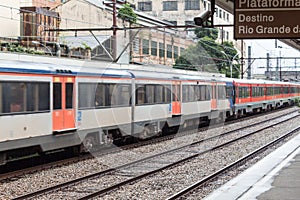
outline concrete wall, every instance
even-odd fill
[[[19,1],[14,1],[0,0],[0,37],[18,37],[20,34],[20,24],[19,5]]]

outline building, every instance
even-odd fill
[[[20,34],[20,21],[19,8],[20,6],[19,1],[14,1],[0,0],[0,23],[2,28],[0,30],[0,38],[5,38],[7,37],[17,39]]]
[[[56,42],[57,34],[56,32],[50,32],[46,30],[51,29],[55,29],[59,28],[60,18],[58,13],[51,11],[47,6],[46,8],[38,7],[32,6],[34,7],[21,7],[20,10],[20,19],[22,23],[19,24],[21,24],[20,35],[21,39],[27,41],[31,41],[36,40],[34,41],[49,42]]]
[[[211,5],[210,1],[206,0],[184,0],[180,1],[168,0],[127,0],[135,6],[137,11],[140,11],[153,16],[157,18],[171,23],[178,26],[185,25],[194,25],[194,17],[198,15],[203,11],[211,9]],[[245,43],[241,41],[234,40],[234,30],[233,32],[234,17],[228,7],[219,5],[218,4],[215,6],[214,21],[214,25],[225,25],[223,26],[218,26],[219,32],[217,42],[222,43],[225,41],[229,41],[233,43],[233,44],[240,53],[239,57],[243,57],[245,54],[242,43]],[[187,33],[193,38],[193,30]]]
[[[202,12],[206,10],[210,10],[210,1],[204,0],[186,0],[182,1],[164,0],[129,0],[130,3],[134,4],[137,10],[148,14],[158,18],[169,22],[175,25],[194,25],[194,17],[198,15]],[[214,20],[215,24],[221,24],[226,25],[233,24],[233,15],[228,11],[216,5],[216,11],[214,16]],[[228,40],[233,41],[233,28],[223,27],[220,27],[219,38],[220,41],[224,40]]]
[[[144,27],[173,25],[167,22],[141,12],[136,12],[138,17],[137,24],[133,25],[137,29],[129,30],[118,30],[116,35],[117,51],[117,55],[122,61],[120,62],[137,62],[153,64],[162,64],[172,66],[176,59],[185,48],[194,43],[193,40],[187,38],[185,32],[179,32],[175,29],[168,29],[164,28],[150,29]],[[71,45],[79,40],[74,36],[89,36],[98,38],[99,42],[106,45],[99,44],[97,48],[92,49],[92,56],[95,60],[98,57],[103,58],[103,54],[112,53],[114,37],[110,37],[107,43],[107,37],[102,36],[112,36],[113,10],[111,4],[104,5],[102,1],[88,0],[70,0],[58,6],[53,10],[60,14],[60,29],[78,29],[78,31],[60,32],[59,42]],[[126,27],[130,27],[128,23],[118,19],[117,22],[117,26],[121,28]],[[88,31],[80,31],[80,29],[93,29],[92,33]],[[118,10],[122,5],[118,4],[117,6]],[[100,31],[94,30],[96,29],[103,29]],[[73,41],[69,39],[73,36]],[[106,49],[102,50],[104,46]],[[139,29],[136,27],[142,27]]]
[[[35,7],[46,8],[46,7],[50,8],[50,9],[55,7],[62,3],[66,2],[68,0],[20,0],[20,7]]]

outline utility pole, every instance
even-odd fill
[[[283,80],[282,79],[282,74],[281,61],[281,51],[279,51],[279,66],[280,68],[279,81]]]
[[[295,76],[296,80],[298,80],[297,73],[297,59],[295,57]]]
[[[247,73],[248,71],[247,75],[248,73],[247,79],[251,79],[251,46],[248,46],[248,68]]]
[[[113,30],[113,38],[112,42],[113,42],[112,46],[113,52],[112,50],[113,54],[113,60],[116,61],[117,55],[117,20],[116,11],[117,13],[116,8],[116,0],[111,0],[114,2],[112,3],[113,9],[113,28],[112,26]]]
[[[240,68],[241,74],[241,79],[243,79],[244,75],[244,42],[242,38],[241,43],[241,70]]]
[[[276,62],[276,79],[278,82],[279,78],[279,58],[277,55]]]
[[[267,71],[266,76],[269,81],[270,78],[270,55],[271,54],[267,53]]]
[[[211,25],[213,28],[214,24],[214,20],[215,6],[215,0],[211,0]]]

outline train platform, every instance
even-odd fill
[[[206,197],[205,200],[255,200],[253,199],[262,200],[300,200],[300,134],[264,158],[241,174],[224,185]]]

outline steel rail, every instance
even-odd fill
[[[203,151],[199,153],[195,153],[194,155],[190,156],[178,161],[172,163],[160,168],[151,171],[127,180],[114,185],[85,196],[81,198],[78,199],[80,200],[84,200],[89,199],[103,195],[107,193],[115,190],[130,183],[132,183],[136,182],[136,181],[152,175],[167,169],[171,168],[180,164],[188,161],[199,156],[210,152],[224,147],[229,145],[235,142],[253,135],[254,134],[262,131],[269,128],[274,127],[274,123],[273,125],[268,126],[256,131],[254,131],[245,135],[224,143],[211,148]],[[289,119],[288,119],[277,123],[276,125],[286,122],[292,119],[294,119],[294,117]]]
[[[108,147],[102,148],[97,151],[93,152],[93,156],[89,154],[90,155],[85,155],[77,156],[74,158],[69,158],[62,160],[55,161],[47,163],[42,163],[38,165],[25,168],[22,160],[16,165],[22,166],[22,169],[11,171],[4,173],[0,174],[0,181],[5,181],[5,180],[20,176],[25,174],[48,169],[64,165],[66,165],[82,161],[109,154],[113,153],[117,153],[123,150],[127,150],[156,143],[163,142],[174,138],[175,137],[183,137],[190,134],[207,130],[208,127],[203,127],[201,128],[197,128],[197,130],[189,130],[179,133],[171,134],[157,138],[158,137],[151,138],[151,140],[141,141],[137,143],[116,147]],[[261,116],[266,115],[266,113],[261,113],[238,119],[240,120],[229,121],[225,121],[224,125],[234,124],[242,121],[247,120]],[[241,128],[244,128],[261,124],[275,119],[285,115],[279,115],[281,116],[274,117],[267,120],[258,122]],[[279,109],[272,112],[273,113],[283,111]],[[240,129],[236,129],[231,132],[242,130]],[[218,136],[213,137],[207,139],[213,139]],[[294,111],[289,114],[297,112],[298,111]],[[229,134],[230,132],[227,132],[223,134]],[[98,155],[98,152],[102,151]],[[215,126],[218,127],[218,125]]]
[[[255,125],[251,125],[239,128],[214,136],[194,142],[190,144],[186,145],[163,152],[137,160],[133,162],[122,165],[109,169],[99,172],[82,177],[60,184],[31,193],[20,196],[14,199],[24,199],[31,198],[37,196],[70,186],[92,178],[114,172],[118,170],[135,164],[140,163],[153,158],[180,150],[186,148],[197,145],[210,140],[217,139],[221,137],[250,127]],[[254,134],[267,128],[273,127],[275,125],[273,124],[259,130],[249,133],[236,139],[217,146],[196,154],[190,158],[184,159],[175,164],[171,164],[164,167],[156,170],[151,173],[151,172],[145,174],[126,181],[126,184],[133,182],[141,178],[148,176],[161,170],[169,168],[173,166],[191,159],[200,155],[208,152],[222,147],[230,144],[238,140],[249,136]],[[254,124],[257,125],[263,123],[285,116],[286,114],[279,116],[263,121]],[[96,196],[107,192],[112,189],[107,188],[101,192],[94,194]],[[121,186],[121,183],[111,187],[111,188],[115,189]],[[283,123],[294,118],[294,116],[279,123]],[[92,198],[92,195],[85,197],[88,198]]]
[[[262,152],[282,141],[296,132],[300,132],[300,126],[274,140],[252,152],[238,160],[228,165],[214,173],[209,175],[197,182],[189,186],[177,193],[166,199],[167,200],[174,200],[183,197],[189,193],[197,188],[199,188],[210,181],[212,181],[216,179],[221,175],[235,168],[240,166],[247,161],[253,158]]]

